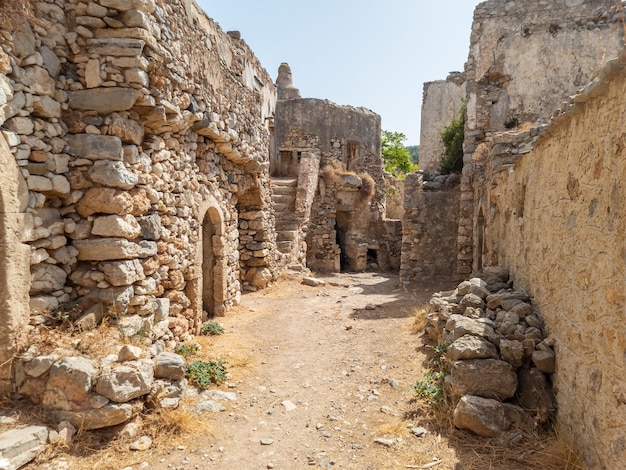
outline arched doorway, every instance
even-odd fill
[[[24,229],[22,207],[21,208],[19,195],[25,184],[20,185],[21,176],[14,158],[1,133],[0,135],[0,192],[0,290],[1,294],[0,299],[0,396],[4,396],[12,391],[12,360],[26,341],[20,334],[28,323],[29,311],[30,265],[30,247],[20,242]]]
[[[195,263],[198,273],[196,279],[188,284],[189,288],[188,295],[200,320],[204,320],[208,317],[223,315],[227,296],[226,273],[226,258],[224,238],[224,219],[222,211],[215,198],[209,196],[200,206],[198,212],[198,239]]]

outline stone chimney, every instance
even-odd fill
[[[278,72],[278,76],[276,82],[278,90],[278,100],[289,100],[302,98],[298,89],[294,87],[292,77],[292,73],[289,64],[283,62],[279,67]]]

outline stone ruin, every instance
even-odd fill
[[[525,371],[540,370],[536,356],[556,354],[554,373],[548,377],[558,403],[556,421],[580,441],[589,468],[617,468],[625,458],[624,309],[624,159],[625,73],[623,4],[608,0],[483,1],[476,9],[466,70],[424,87],[421,171],[400,184],[385,174],[380,156],[380,117],[372,111],[299,96],[287,64],[281,65],[276,85],[237,32],[226,33],[190,0],[44,0],[21,3],[8,0],[0,15],[0,280],[0,393],[20,392],[60,419],[96,426],[123,421],[145,405],[174,406],[185,385],[178,358],[165,350],[192,337],[208,317],[225,314],[245,292],[265,288],[286,268],[332,272],[372,268],[398,271],[404,284],[427,277],[474,276],[454,293],[434,297],[433,336],[454,344],[453,388],[464,397],[465,410],[486,405],[509,422],[525,422],[509,405],[482,401],[509,395],[513,386],[486,397],[456,379],[476,361],[495,361],[522,385]],[[89,359],[63,348],[49,351],[27,346],[54,320],[66,319],[88,331],[106,316],[128,335],[141,335],[150,346],[142,353],[118,348],[103,357]],[[438,134],[466,103],[463,171],[461,175],[436,175],[441,149]],[[494,266],[506,266],[517,290],[492,308],[494,283],[478,276]],[[480,343],[488,358],[467,358],[465,342]],[[542,419],[550,404],[526,406]],[[133,382],[132,390],[116,388],[120,382]],[[522,300],[523,306],[503,305],[503,301]],[[405,193],[403,207],[392,196]]]
[[[540,314],[556,356],[556,368],[549,381],[556,391],[556,423],[576,440],[588,468],[618,468],[626,458],[626,414],[623,377],[626,336],[622,321],[626,303],[624,233],[625,192],[623,188],[625,109],[624,3],[612,1],[558,0],[536,2],[489,0],[476,7],[468,59],[463,73],[451,75],[447,81],[425,84],[421,152],[426,158],[420,174],[407,178],[400,277],[405,285],[424,274],[435,275],[443,264],[461,280],[490,266],[507,266],[517,289],[525,294]],[[435,138],[466,104],[463,169],[459,180],[436,176],[441,147]],[[471,399],[466,410],[478,405]],[[504,409],[488,405],[502,415]],[[443,242],[433,249],[436,238]]]

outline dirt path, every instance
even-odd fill
[[[431,437],[417,438],[410,433],[410,422],[401,418],[409,411],[412,394],[410,387],[421,374],[425,362],[420,333],[412,330],[416,307],[426,305],[435,286],[409,291],[399,289],[397,276],[364,273],[339,275],[325,278],[326,286],[308,287],[295,280],[284,281],[267,290],[245,295],[239,308],[221,321],[227,331],[213,347],[232,365],[232,379],[220,389],[237,393],[237,401],[223,402],[227,410],[209,415],[217,431],[215,438],[196,447],[175,451],[150,463],[184,468],[257,469],[291,469],[315,467],[361,469],[406,468],[406,462],[431,463],[442,456],[436,453],[437,442],[430,443]],[[420,440],[420,449],[434,449],[427,455],[410,456],[412,440]],[[391,446],[374,442],[378,438],[388,439]],[[436,468],[454,468],[439,464]]]

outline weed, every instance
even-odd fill
[[[424,400],[432,405],[437,405],[443,402],[445,398],[445,394],[443,386],[443,382],[445,377],[445,372],[441,371],[430,371],[424,374],[424,381],[417,381],[411,389],[416,393],[419,398]]]
[[[224,332],[222,325],[217,322],[213,321],[208,321],[203,324],[200,331],[202,335],[208,336],[219,335]]]
[[[440,370],[444,368],[445,364],[445,355],[451,343],[442,343],[444,344],[434,346],[428,345],[426,346],[432,349],[434,354],[431,362],[434,366]]]
[[[185,357],[192,355],[194,355],[199,349],[199,345],[196,343],[182,343],[176,347],[175,350],[176,353],[181,355]]]
[[[212,384],[218,385],[222,383],[226,380],[227,371],[224,361],[218,358],[214,361],[194,361],[188,365],[186,375],[189,380],[201,389],[206,389]]]

